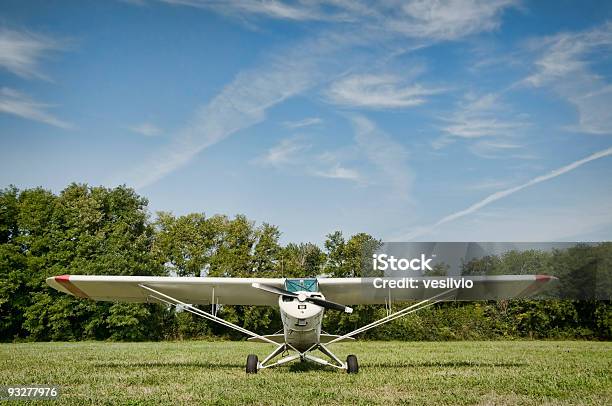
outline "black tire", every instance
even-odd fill
[[[251,354],[249,354],[247,358],[246,367],[246,373],[249,374],[254,374],[258,372],[258,359],[257,355]]]
[[[354,355],[348,355],[347,358],[347,373],[352,374],[357,374],[359,369],[358,364],[357,357]]]

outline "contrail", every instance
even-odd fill
[[[442,218],[436,222],[428,226],[422,226],[417,228],[412,232],[404,236],[405,239],[411,239],[429,232],[443,224],[450,222],[475,212],[484,207],[494,202],[528,187],[554,178],[571,171],[589,162],[608,156],[612,155],[612,147],[607,149],[599,151],[579,160],[540,176],[534,178],[523,184],[504,190],[496,192],[463,210],[453,213]]]

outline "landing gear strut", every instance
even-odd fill
[[[273,351],[262,361],[258,365],[258,369],[263,369],[280,366],[289,362],[297,360],[311,362],[326,366],[330,366],[339,369],[347,369],[347,365],[343,362],[334,354],[322,344],[315,344],[303,351],[298,350],[289,344],[285,343],[280,345]],[[310,354],[310,352],[317,350],[317,349],[330,358],[329,361]],[[275,357],[287,351],[292,351],[295,353],[272,362]]]

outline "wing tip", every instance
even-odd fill
[[[72,295],[76,297],[89,298],[89,296],[70,281],[70,275],[65,274],[63,275],[54,276],[46,279],[46,283],[55,289]]]

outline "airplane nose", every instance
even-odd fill
[[[304,302],[306,300],[307,296],[305,294],[301,293],[297,295],[299,296],[297,297],[300,302]]]

